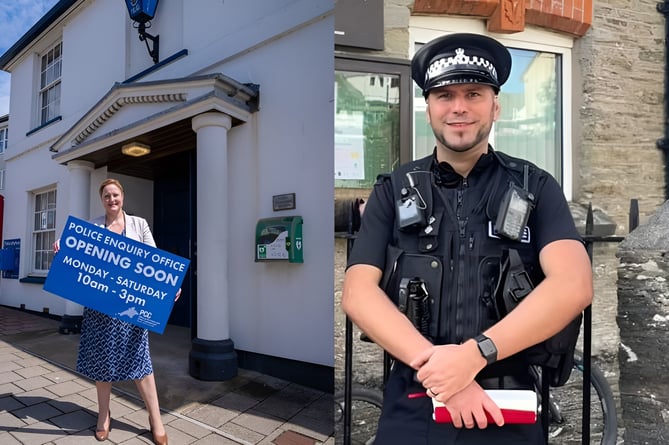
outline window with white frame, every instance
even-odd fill
[[[52,189],[34,194],[34,211],[32,237],[32,254],[33,258],[32,267],[32,272],[36,274],[47,274],[54,257],[53,247],[56,237],[55,227],[56,217],[56,190]]]
[[[501,108],[500,116],[491,133],[490,142],[495,149],[530,161],[551,173],[562,185],[566,196],[570,200],[572,191],[571,152],[571,53],[572,39],[535,29],[531,29],[511,36],[493,36],[509,48],[512,58],[512,68],[509,79],[502,87],[499,96]],[[472,32],[480,34],[488,34],[482,21],[469,19],[455,19],[441,20],[437,27],[430,17],[412,20],[412,38],[415,49],[434,38],[453,32]],[[425,102],[419,87],[414,88],[414,157],[419,158],[432,152],[435,143],[433,133],[425,118]]]
[[[62,41],[49,50],[41,57],[40,70],[39,110],[39,125],[45,124],[60,115],[61,83],[62,63]]]
[[[0,169],[0,190],[4,190],[5,186],[5,169]]]
[[[0,154],[4,153],[7,147],[8,143],[8,129],[9,128],[5,127],[4,128],[0,128]]]

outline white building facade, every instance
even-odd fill
[[[0,196],[2,196],[4,192],[5,176],[5,165],[4,160],[5,152],[7,148],[8,144],[8,133],[9,135],[8,121],[9,115],[0,116]],[[2,227],[2,223],[0,222],[0,234]],[[0,198],[0,202],[2,202],[3,198]],[[2,221],[2,219],[0,216],[0,221]]]
[[[0,241],[1,239],[2,229],[4,221],[4,203],[5,171],[5,165],[4,158],[8,143],[8,134],[9,130],[8,125],[8,115],[0,116]]]
[[[0,304],[62,316],[61,332],[76,332],[82,307],[41,289],[53,258],[52,241],[59,236],[69,215],[88,220],[103,213],[97,187],[107,177],[119,178],[125,189],[125,211],[147,218],[160,248],[192,260],[180,300],[175,305],[169,323],[190,328],[192,343],[189,365],[191,376],[205,380],[224,380],[235,376],[238,365],[328,390],[333,385],[333,162],[334,0],[159,1],[143,42],[124,2],[101,0],[61,0],[0,59],[0,69],[11,73],[8,149],[4,154],[7,177],[4,194],[3,254],[18,257],[17,268],[3,271],[0,280]],[[256,261],[256,229],[259,219],[301,216],[303,262]],[[132,142],[148,147],[151,153],[137,158],[124,154],[121,149]]]

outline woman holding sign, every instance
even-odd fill
[[[108,438],[111,427],[110,400],[113,381],[134,380],[149,414],[149,421],[153,442],[158,445],[167,445],[167,436],[161,417],[158,397],[149,349],[147,330],[89,308],[84,308],[80,342],[77,363],[77,372],[95,381],[98,401],[98,418],[95,437],[98,441],[104,441]],[[99,192],[106,215],[93,219],[92,223],[137,241],[156,247],[153,237],[147,222],[144,218],[128,215],[123,211],[124,189],[117,179],[107,179],[100,184]],[[59,251],[58,241],[54,247],[55,252]]]

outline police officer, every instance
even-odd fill
[[[593,291],[590,262],[559,184],[549,174],[530,163],[495,150],[487,143],[491,129],[501,110],[497,94],[511,72],[510,52],[494,39],[480,35],[459,33],[440,37],[419,48],[412,60],[412,76],[426,99],[426,116],[437,142],[432,155],[400,167],[398,171],[377,181],[366,205],[360,229],[351,252],[344,280],[342,306],[350,318],[394,359],[384,393],[384,404],[376,438],[376,445],[469,444],[544,444],[540,423],[528,425],[505,424],[502,412],[483,389],[531,389],[533,385],[521,352],[559,332],[591,303]],[[535,287],[515,308],[505,315],[494,296],[500,284],[505,252],[517,250]],[[398,308],[398,283],[416,277],[428,295],[429,322],[424,332]],[[435,423],[432,418],[432,398],[446,405],[453,423]],[[521,208],[520,218],[512,213]],[[418,392],[428,397],[411,397]]]

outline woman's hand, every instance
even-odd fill
[[[182,291],[181,288],[179,288],[176,294],[175,300],[173,301],[177,302],[180,297]]]
[[[53,245],[54,256],[56,254],[57,254],[60,249],[59,242],[59,240],[56,240]]]

